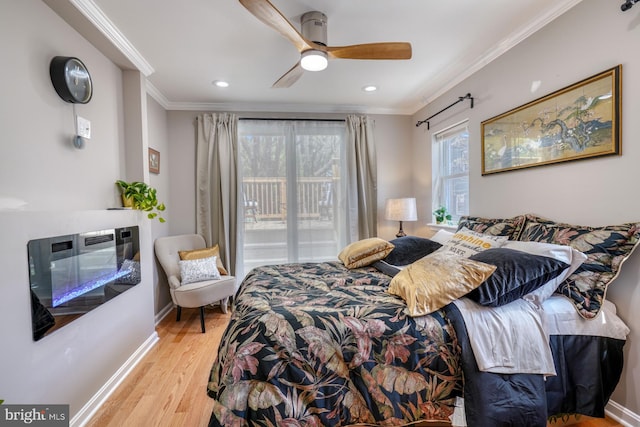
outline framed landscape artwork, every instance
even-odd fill
[[[620,125],[621,103],[620,95],[621,87],[621,64],[615,67],[497,116],[482,122],[482,175],[599,156],[621,154],[621,129]]]

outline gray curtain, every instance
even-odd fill
[[[203,236],[208,246],[219,244],[222,262],[233,276],[238,269],[238,250],[241,246],[238,241],[238,182],[237,159],[237,115],[228,113],[201,114],[197,118],[197,143],[196,160],[197,164],[196,187],[196,221],[197,233]]]
[[[349,229],[352,240],[362,239],[377,236],[377,166],[375,145],[373,129],[374,123],[373,119],[363,116],[349,115],[346,119],[347,145],[347,172],[349,176],[348,181],[347,201],[350,220]]]

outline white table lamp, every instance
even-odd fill
[[[402,225],[403,221],[416,221],[417,219],[416,198],[399,198],[397,199],[389,199],[386,201],[385,214],[385,219],[395,221],[399,221],[399,230],[395,237],[400,237],[407,236],[403,230]]]

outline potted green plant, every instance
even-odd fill
[[[164,223],[165,219],[158,213],[165,210],[165,205],[157,200],[157,190],[154,188],[143,182],[127,182],[119,179],[116,183],[122,191],[123,206],[148,212],[147,217],[150,219],[158,218],[159,222]]]
[[[451,221],[452,217],[447,211],[446,207],[442,206],[439,207],[439,208],[434,211],[433,212],[437,224],[440,224],[447,220],[447,222]]]

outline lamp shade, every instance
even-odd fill
[[[397,221],[416,221],[417,219],[416,198],[399,198],[397,199],[389,199],[386,201],[385,214],[385,219]]]

